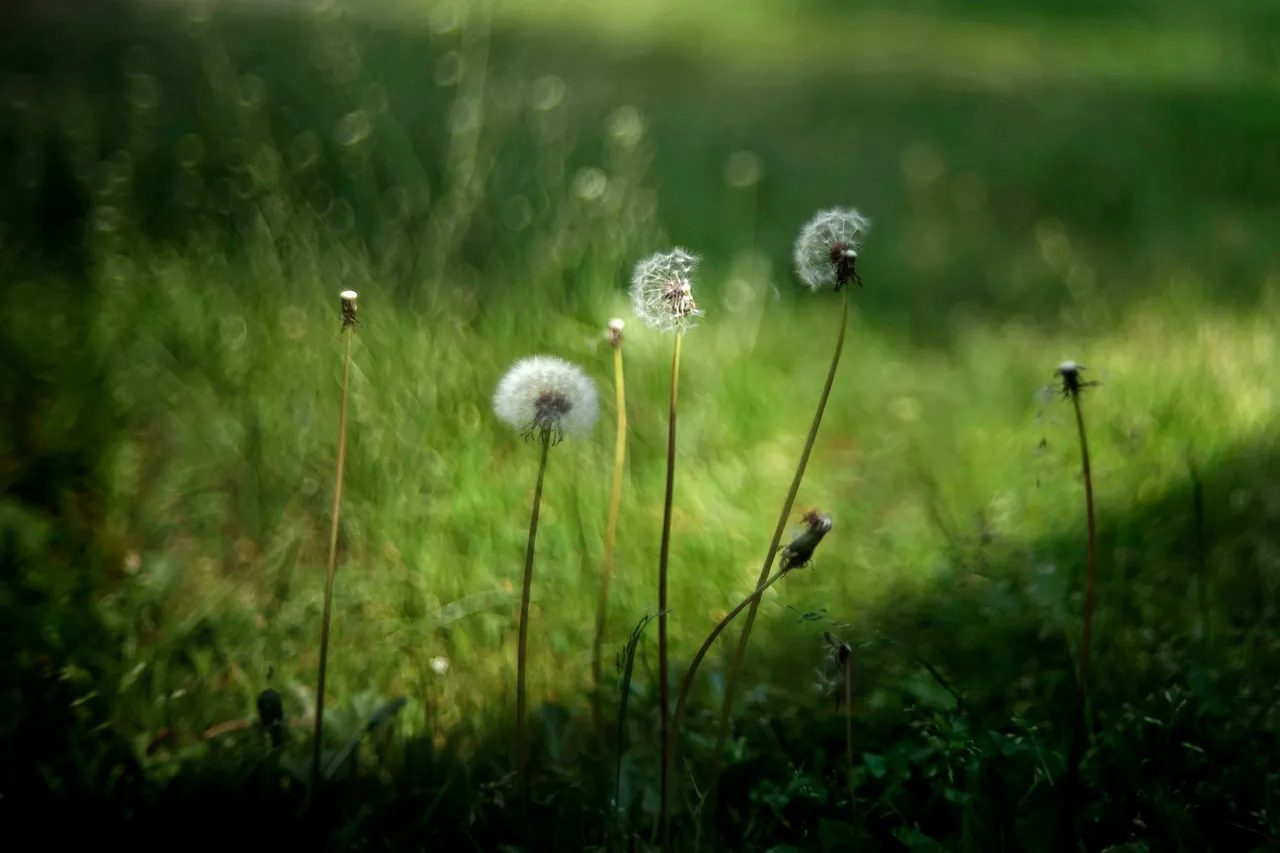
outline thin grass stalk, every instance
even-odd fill
[[[627,424],[622,350],[620,341],[614,348],[615,384],[616,389],[617,427],[614,474],[605,537],[601,576],[601,585],[597,613],[592,662],[592,672],[594,692],[593,709],[595,727],[603,743],[604,734],[601,689],[602,667],[602,649],[607,620],[607,611],[613,563],[613,554],[623,477]]]
[[[1073,404],[1080,442],[1086,503],[1088,539],[1088,556],[1085,599],[1083,613],[1083,628],[1077,679],[1077,714],[1069,749],[1064,831],[1059,834],[1061,844],[1068,844],[1076,837],[1078,813],[1081,795],[1079,774],[1087,739],[1088,676],[1089,672],[1092,630],[1096,595],[1096,531],[1091,467],[1086,432],[1078,388],[1068,386],[1068,390]]]
[[[852,653],[845,655],[844,670],[844,688],[846,735],[846,754],[845,752],[848,791],[851,801],[852,823],[854,835],[854,848],[857,849],[860,840],[859,825],[859,816],[856,797],[852,733],[853,718],[852,703]]]
[[[717,639],[740,612],[758,602],[765,591],[792,570],[784,567],[761,584],[720,620],[695,654],[681,683],[672,719],[673,732],[677,732],[694,678],[701,663]],[[664,751],[664,778],[669,777],[674,767],[676,750],[674,736]],[[664,847],[669,847],[669,821],[664,827]]]
[[[1093,489],[1090,459],[1085,426],[1078,392],[1071,394],[1080,440],[1087,513],[1088,545],[1088,561],[1083,619],[1083,631],[1080,655],[1078,693],[1082,716],[1087,693],[1087,684],[1090,660],[1091,640],[1096,598],[1096,530]]]
[[[666,756],[671,746],[670,691],[668,658],[667,599],[670,534],[673,500],[676,450],[678,386],[682,331],[677,329],[674,339],[669,418],[669,430],[665,500],[659,562],[659,598],[658,607],[660,735],[660,756]],[[659,826],[664,840],[669,834],[669,807],[670,783],[669,762],[662,759],[660,773],[660,805]]]
[[[344,323],[343,334],[345,338],[343,376],[342,380],[338,448],[325,592],[323,607],[319,670],[315,716],[312,770],[312,791],[316,789],[320,783],[324,704],[333,592],[336,569],[336,559],[345,459],[349,374],[354,326]]]
[[[541,432],[540,441],[542,446],[532,508],[525,565],[523,574],[518,639],[516,752],[518,793],[522,808],[527,799],[528,785],[527,772],[528,752],[526,711],[527,639],[536,540],[544,478],[552,437],[550,431]]]
[[[834,382],[846,335],[848,314],[852,288],[845,287],[837,340],[823,390],[803,448],[801,457],[784,503],[759,575],[757,583],[762,585],[769,576],[806,469]],[[733,702],[747,648],[759,605],[758,599],[750,605],[726,680],[723,700],[712,754],[710,783],[707,798],[709,811],[713,813]]]

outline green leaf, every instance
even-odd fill
[[[886,773],[886,764],[884,758],[879,755],[870,753],[863,753],[863,763],[868,773],[873,777],[878,779],[884,777]]]

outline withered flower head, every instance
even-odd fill
[[[340,293],[340,299],[343,329],[357,325],[357,306],[356,301],[359,294],[353,290],[345,290]]]
[[[606,336],[612,346],[615,350],[621,346],[623,338],[624,321],[619,318],[614,318],[609,321],[606,332]]]
[[[1072,360],[1066,360],[1059,365],[1054,374],[1062,382],[1060,390],[1064,398],[1077,396],[1083,388],[1095,386],[1098,382],[1086,382],[1082,380],[1081,373],[1085,368]]]

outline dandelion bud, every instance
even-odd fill
[[[805,514],[803,519],[807,527],[790,543],[782,549],[782,570],[788,571],[794,568],[802,568],[808,565],[816,548],[833,524],[831,516],[814,509]]]
[[[819,212],[802,229],[795,244],[794,257],[797,274],[806,287],[816,292],[831,285],[838,292],[848,281],[863,287],[856,269],[859,243],[857,238],[869,228],[871,221],[855,210],[835,208]]]
[[[619,318],[613,318],[608,323],[606,335],[612,347],[616,349],[620,347],[623,339],[623,335],[624,321]]]
[[[494,393],[493,406],[499,418],[527,437],[535,435],[558,442],[566,435],[585,435],[595,423],[598,406],[594,384],[580,368],[562,359],[551,356],[536,356],[519,361],[502,379]]]
[[[679,248],[667,252],[654,254],[636,266],[633,276],[631,293],[635,312],[646,325],[664,331],[684,331],[691,327],[693,318],[702,314],[692,296],[692,276],[700,257]]]

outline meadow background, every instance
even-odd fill
[[[1280,10],[1271,2],[857,2],[499,0],[174,3],[11,5],[0,11],[0,634],[4,664],[0,807],[17,816],[69,814],[49,831],[229,833],[252,817],[295,844],[312,832],[340,849],[618,849],[647,841],[657,803],[653,636],[643,635],[623,733],[598,740],[588,718],[591,645],[614,436],[608,318],[624,317],[630,430],[606,662],[655,607],[671,341],[633,322],[625,291],[633,264],[678,244],[705,256],[694,295],[706,315],[685,340],[671,579],[674,678],[718,618],[752,588],[831,356],[839,296],[800,291],[790,266],[793,237],[817,208],[852,205],[871,217],[844,359],[794,515],[818,505],[836,521],[813,563],[768,593],[754,634],[719,813],[697,819],[727,646],[707,659],[682,738],[679,836],[689,849],[716,833],[734,849],[848,849],[853,833],[843,786],[844,716],[816,684],[830,673],[824,630],[855,643],[855,747],[864,850],[1050,850],[1072,716],[1085,552],[1079,452],[1069,404],[1042,392],[1063,358],[1084,364],[1101,545],[1082,850],[1274,850],[1280,775],[1280,463],[1275,431],[1280,229]],[[538,769],[534,819],[513,811],[509,773],[518,590],[537,450],[495,421],[488,398],[512,361],[539,352],[577,361],[598,381],[603,414],[593,436],[552,450],[540,533],[530,651]],[[406,698],[323,808],[306,808],[288,768],[308,756],[341,377],[339,290],[360,291],[326,718],[339,745],[385,700]],[[282,758],[243,720],[265,687],[279,690],[296,728]],[[615,725],[619,684],[611,671],[606,706]],[[620,745],[623,784],[610,807]]]

